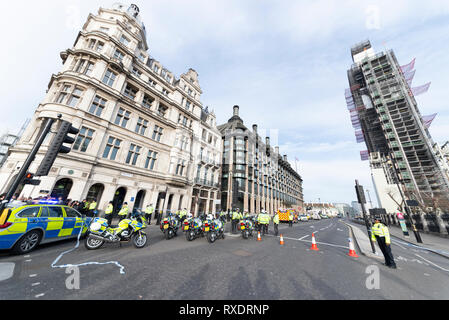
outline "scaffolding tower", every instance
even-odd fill
[[[414,74],[415,59],[407,65],[400,66],[393,51],[374,53],[369,41],[365,41],[351,48],[354,64],[348,72],[348,77],[350,88],[346,90],[345,95],[353,126],[356,131],[356,139],[358,143],[365,142],[367,149],[361,152],[362,160],[369,160],[370,153],[377,153],[386,161],[391,160],[399,173],[399,179],[398,183],[402,184],[409,199],[417,200],[426,207],[435,207],[435,200],[439,207],[449,208],[449,181],[437,159],[433,147],[434,143],[428,130],[429,125],[436,115],[422,117],[414,97],[425,92],[430,88],[430,83],[415,88],[411,87]]]

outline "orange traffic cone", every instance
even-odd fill
[[[319,251],[319,250],[316,243],[315,238],[315,236],[313,232],[312,234],[312,245],[310,249],[310,250]]]
[[[284,245],[283,235],[281,233],[280,238],[280,245]]]
[[[260,232],[259,230],[258,235],[257,241],[261,241],[262,240],[261,237]]]
[[[352,257],[356,257],[355,258],[359,257],[356,253],[354,247],[354,245],[350,237],[349,239],[349,251],[348,255]]]

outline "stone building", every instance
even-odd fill
[[[76,200],[96,199],[100,210],[104,210],[109,201],[113,201],[116,211],[126,200],[131,208],[143,208],[152,203],[158,210],[177,210],[183,208],[196,212],[200,209],[214,211],[219,192],[219,177],[218,173],[221,150],[220,135],[217,129],[215,114],[204,108],[200,100],[202,92],[196,70],[190,69],[178,78],[158,61],[149,55],[145,26],[141,21],[138,7],[115,4],[112,9],[100,8],[97,15],[90,14],[76,39],[73,47],[61,53],[63,65],[59,73],[52,75],[45,98],[38,106],[30,123],[0,172],[0,185],[2,193],[8,188],[35,142],[46,118],[55,118],[62,113],[62,119],[70,122],[80,131],[70,153],[58,156],[48,176],[42,177],[40,186],[25,186],[20,195],[36,197],[48,195]],[[35,172],[54,134],[49,134],[29,171]],[[198,158],[199,150],[204,150],[204,158]],[[200,194],[199,201],[193,193],[193,189]],[[201,176],[195,176],[200,167]]]
[[[265,210],[271,213],[281,208],[303,208],[302,178],[296,171],[292,169],[286,155],[282,156],[279,153],[279,147],[270,147],[270,138],[262,139],[257,132],[257,125],[253,125],[252,131],[245,126],[239,115],[239,107],[234,105],[234,113],[227,123],[218,127],[222,135],[223,151],[221,189],[221,203],[223,210],[231,210],[235,208],[252,213],[257,213],[261,210]]]

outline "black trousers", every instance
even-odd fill
[[[386,244],[385,239],[386,238],[382,237],[376,236],[376,240],[384,256],[385,260],[385,264],[388,266],[394,266],[396,265],[391,251],[391,246]]]
[[[291,220],[289,220],[289,227],[292,227],[293,223],[293,221]]]
[[[268,224],[261,224],[261,229],[263,230],[261,230],[263,235],[268,234]]]
[[[232,221],[232,226],[231,224],[232,228],[232,233],[236,233],[237,231],[237,226],[238,220],[234,219]]]
[[[147,214],[146,213],[145,218],[147,221],[150,226],[151,224],[151,218],[152,214]]]
[[[278,234],[278,224],[274,224],[274,232],[277,237]]]
[[[112,214],[107,214],[106,213],[105,218],[107,221],[109,226],[111,226],[112,220]]]

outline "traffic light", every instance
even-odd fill
[[[41,181],[33,179],[34,178],[34,174],[30,173],[27,173],[23,181],[23,184],[26,185],[39,185]]]
[[[61,125],[56,135],[52,141],[44,158],[39,167],[37,171],[36,176],[47,176],[58,154],[66,154],[71,152],[71,148],[67,147],[63,145],[64,143],[71,144],[75,143],[75,139],[69,136],[69,134],[78,134],[79,130],[73,127],[71,123],[66,121],[62,121]]]
[[[356,192],[358,200],[359,203],[362,204],[366,204],[366,201],[364,193],[363,186],[358,185],[357,187],[356,185]]]

